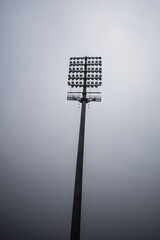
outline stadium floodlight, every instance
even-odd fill
[[[67,92],[67,100],[76,101],[80,102],[82,104],[81,109],[81,116],[80,123],[79,138],[77,156],[77,165],[76,169],[75,182],[73,202],[72,218],[71,227],[71,231],[70,240],[80,240],[80,233],[81,211],[82,189],[83,160],[84,144],[85,125],[86,103],[93,102],[101,102],[101,95],[100,97],[101,92],[93,92],[93,88],[97,88],[102,85],[102,67],[101,69],[102,64],[101,57],[70,57],[69,69],[68,82],[68,86],[72,88],[81,88],[83,92]],[[87,90],[88,88],[92,88],[90,93]]]

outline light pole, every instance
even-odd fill
[[[100,102],[101,100],[100,92],[94,92],[92,88],[97,88],[102,85],[102,67],[101,69],[102,64],[101,57],[76,57],[70,58],[69,71],[68,80],[68,84],[71,88],[75,87],[78,88],[82,88],[82,92],[68,92],[67,100],[74,100],[79,101],[81,104],[82,102],[80,123],[79,138],[77,156],[77,162],[75,180],[74,194],[73,203],[72,219],[71,226],[71,231],[70,240],[80,240],[80,234],[81,212],[82,190],[83,163],[84,143],[85,126],[85,122],[86,104],[91,101]],[[90,92],[86,92],[89,87],[91,88]]]

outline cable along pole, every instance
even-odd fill
[[[86,103],[91,101],[100,102],[102,97],[96,96],[94,91],[88,92],[86,91],[87,87],[92,87],[90,88],[101,86],[102,75],[101,74],[102,69],[97,67],[95,68],[89,66],[97,66],[102,65],[101,57],[79,57],[77,58],[70,58],[70,63],[68,81],[68,85],[71,87],[82,87],[83,89],[82,93],[76,92],[68,92],[67,100],[74,100],[78,101],[82,103],[81,110],[80,126],[79,133],[79,138],[77,156],[77,162],[75,180],[72,215],[71,228],[70,240],[80,240],[80,236],[81,214],[82,192],[83,168],[84,143],[85,127]],[[92,73],[92,75],[89,74]],[[87,95],[90,94],[90,96]]]

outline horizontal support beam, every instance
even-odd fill
[[[101,94],[101,92],[86,92],[86,94]],[[84,92],[67,92],[70,94],[76,94],[74,93],[78,94],[82,94]]]
[[[83,98],[83,94],[81,93],[82,94],[78,93],[74,94],[72,91],[72,93],[68,92],[67,95],[67,100],[70,100],[82,102],[82,100],[86,100],[87,103],[92,101],[97,102],[101,102],[101,96],[91,95],[88,96],[88,94],[86,98]]]
[[[86,73],[102,73],[102,70],[88,70],[87,68]],[[69,73],[80,73],[78,72],[83,73],[84,73],[84,70],[69,70]]]
[[[71,57],[70,60],[75,60],[84,59],[87,57],[87,58],[88,59],[102,59],[102,57],[88,57],[87,56],[85,57]]]
[[[69,66],[76,66],[74,67],[79,66],[83,66],[86,64],[82,63],[70,63]],[[102,63],[87,63],[87,66],[102,66]]]
[[[100,66],[99,68],[97,67],[93,68],[95,67],[89,67],[85,70],[88,71],[102,71],[102,69]],[[73,71],[71,72],[75,71],[80,72],[78,71],[82,71],[85,69],[83,67],[77,68],[79,67],[75,68],[71,68],[70,66],[69,71]]]
[[[98,84],[100,85],[96,84],[98,85],[84,85],[87,87],[92,87],[90,88],[96,87],[96,88],[101,86],[103,85]],[[83,85],[77,85],[79,84],[75,85],[68,85],[71,87],[83,87]]]
[[[68,77],[69,82],[70,81],[74,80],[78,81],[82,81],[85,79],[82,77]],[[93,77],[95,78],[91,77],[86,77],[86,80],[91,81],[96,81],[100,80],[101,82],[102,78],[100,77]]]
[[[94,98],[86,98],[85,101],[86,99],[86,103],[93,102],[101,102],[101,97],[97,98],[96,97]],[[77,101],[82,102],[84,99],[82,98],[80,98],[76,97],[78,98],[74,97],[67,97],[67,100],[72,101]]]

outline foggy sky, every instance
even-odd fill
[[[0,0],[1,37],[0,41],[1,51],[0,109],[1,115],[0,121],[1,183],[1,221],[3,240],[10,240],[65,240],[69,239],[70,231],[73,195],[79,127],[80,109],[77,102],[67,102],[67,82],[69,58],[77,56],[102,56],[102,103],[90,103],[86,115],[85,148],[84,159],[81,240],[115,240],[119,239],[128,240],[160,240],[160,234],[160,101],[160,72],[159,68],[160,58],[160,1],[156,0],[91,0],[74,1],[56,0]]]

